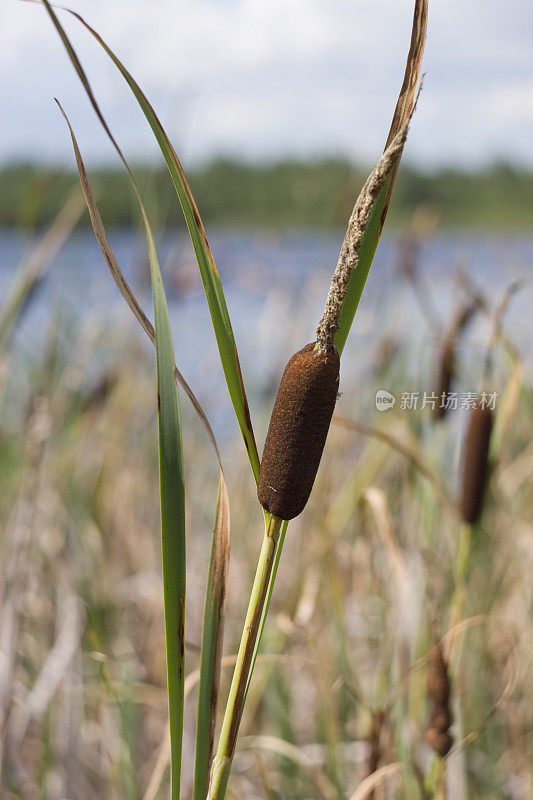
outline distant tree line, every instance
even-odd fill
[[[261,165],[220,158],[189,172],[189,180],[202,216],[206,223],[222,226],[313,227],[342,227],[346,222],[356,197],[368,173],[345,159],[337,158],[304,161],[288,160]],[[461,227],[529,229],[533,227],[533,174],[504,164],[496,164],[475,172],[449,168],[424,173],[405,165],[401,167],[389,216],[391,226],[405,225],[422,205],[429,207],[443,227]],[[77,175],[69,170],[25,164],[9,164],[0,169],[0,225],[29,229],[41,227],[53,219],[70,189],[77,181]],[[104,221],[108,226],[129,226],[138,222],[138,209],[125,174],[118,169],[102,168],[91,170],[91,177]],[[138,164],[134,169],[155,227],[183,225],[167,170]],[[89,224],[87,215],[80,224]]]

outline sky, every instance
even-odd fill
[[[376,159],[384,143],[405,67],[414,0],[70,0],[70,6],[85,16],[123,60],[151,100],[184,163],[198,163],[219,155],[263,161],[286,157],[346,156],[366,164]],[[430,0],[428,37],[424,62],[425,82],[404,158],[422,169],[446,165],[473,168],[498,160],[533,168],[533,0]],[[65,126],[52,97],[58,96],[72,120],[84,156],[89,163],[117,163],[113,151],[95,120],[89,103],[43,8],[16,0],[0,0],[0,100],[3,111],[0,129],[0,164],[16,159],[72,164],[72,154]],[[77,23],[63,14],[62,19],[72,39],[110,126],[131,160],[156,161],[158,151],[147,125],[125,83],[102,50]]]

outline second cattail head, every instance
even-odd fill
[[[430,723],[426,733],[426,740],[432,749],[443,757],[447,755],[453,743],[452,738],[448,730],[451,723],[451,714],[449,706],[450,696],[450,683],[447,664],[445,660],[441,644],[437,642],[431,648],[428,659],[428,669],[426,683],[428,694],[431,700]]]
[[[319,350],[313,341],[291,357],[287,365],[281,380],[271,417],[264,448],[258,483],[258,497],[263,508],[271,514],[282,519],[291,519],[299,515],[307,503],[315,478],[325,443],[337,397],[339,382],[340,358],[335,348]]]
[[[490,440],[493,424],[493,414],[490,408],[477,405],[470,410],[467,432],[464,445],[463,468],[460,505],[461,516],[468,524],[475,524],[481,515],[489,470],[489,452]]]
[[[453,340],[449,340],[443,345],[440,356],[438,380],[438,401],[435,412],[437,419],[443,419],[446,415],[447,408],[446,403],[446,399],[450,393],[455,365],[455,349]]]

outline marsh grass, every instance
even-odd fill
[[[143,798],[165,740],[166,712],[162,607],[159,560],[156,450],[153,436],[154,392],[151,361],[126,332],[90,331],[86,326],[69,354],[50,334],[50,374],[45,363],[34,365],[29,417],[7,389],[0,449],[4,473],[18,476],[2,489],[2,558],[11,580],[2,584],[2,642],[10,669],[1,674],[4,717],[2,793],[7,797]],[[452,512],[441,505],[431,484],[403,453],[369,434],[334,428],[309,506],[287,539],[270,619],[242,723],[242,743],[235,760],[234,795],[286,797],[337,797],[338,785],[349,797],[370,769],[399,761],[399,741],[406,733],[405,756],[416,789],[409,794],[405,768],[381,777],[404,797],[423,796],[418,777],[430,758],[424,739],[430,711],[426,698],[426,660],[436,623],[442,635],[450,631],[448,610],[459,579],[453,568],[459,545],[459,526]],[[510,441],[494,476],[490,500],[470,560],[470,573],[461,617],[444,642],[463,642],[454,659],[453,691],[461,709],[461,733],[447,761],[453,787],[461,770],[470,796],[500,796],[501,786],[511,782],[527,797],[528,643],[531,602],[527,553],[531,466],[527,458],[533,401],[530,388],[523,384],[509,433]],[[185,450],[193,454],[186,477],[190,486],[188,552],[191,574],[204,573],[213,513],[200,499],[215,492],[218,478],[207,438],[194,422],[191,409],[183,406]],[[255,554],[249,547],[249,517],[245,506],[255,498],[241,460],[234,459],[228,485],[240,487],[244,503],[232,513],[233,553],[230,565],[226,653],[235,653]],[[187,615],[187,675],[198,667],[203,590],[191,582]],[[94,408],[80,401],[93,390],[94,358],[105,351],[118,376],[103,405]],[[192,784],[195,688],[185,706],[183,792]],[[403,417],[387,422],[388,433],[407,444],[411,428]],[[222,667],[222,692],[226,693],[232,665],[230,657]],[[384,714],[377,750],[373,722],[377,713]],[[341,410],[352,415],[354,401],[347,395]],[[155,797],[166,797],[165,771]],[[117,338],[122,341],[120,363],[115,365]],[[439,525],[430,523],[433,510],[438,511]],[[47,667],[53,652],[53,682]],[[381,416],[373,426],[383,429]]]
[[[58,105],[67,123],[72,140],[80,181],[97,241],[118,287],[156,348],[157,366],[162,557],[167,661],[171,778],[171,798],[180,799],[183,728],[185,619],[185,497],[181,424],[175,382],[183,384],[212,440],[220,467],[218,506],[206,592],[198,716],[194,799],[203,800],[214,735],[221,649],[211,641],[221,642],[227,556],[229,545],[229,510],[220,455],[207,419],[176,368],[167,305],[154,237],[137,182],[101,111],[83,67],[49,0],[42,2],[99,121],[126,170],[138,203],[147,240],[156,324],[152,329],[129,287],[109,244],[73,129],[59,101]],[[353,210],[317,332],[316,353],[308,356],[318,363],[326,350],[337,359],[333,393],[318,438],[309,430],[309,442],[316,440],[312,468],[304,482],[307,487],[296,512],[275,516],[263,499],[265,530],[217,749],[212,761],[207,796],[212,800],[223,800],[227,790],[240,724],[265,624],[289,518],[299,515],[308,498],[328,431],[338,383],[338,363],[363,290],[384,223],[396,175],[420,89],[420,72],[427,25],[427,0],[415,0],[412,35],[403,82],[384,151],[362,189]],[[152,106],[138,84],[101,37],[76,12],[70,12],[99,43],[125,79],[152,130],[166,162],[187,225],[201,277],[229,393],[241,432],[254,478],[263,494],[266,484],[259,469],[259,458],[234,336],[220,278],[198,210],[179,159]],[[321,384],[317,384],[306,420],[314,425]],[[301,475],[305,464],[300,457],[300,465],[287,463],[285,483],[294,475]],[[275,444],[264,452],[276,453],[277,428],[271,424],[267,441]],[[295,449],[286,443],[279,446],[288,453],[305,452],[304,441]],[[293,429],[299,412],[287,425]],[[293,490],[286,485],[287,500]],[[228,530],[221,536],[224,524]]]
[[[450,491],[420,450],[420,444],[368,428],[363,463],[347,466],[353,452],[339,442],[315,492],[317,502],[295,526],[295,535],[313,531],[294,561],[273,650],[257,660],[287,527],[286,521],[264,513],[265,533],[237,655],[222,660],[222,626],[229,544],[228,499],[218,448],[206,417],[175,366],[169,318],[153,233],[136,181],[100,110],[82,66],[49,2],[43,2],[95,111],[131,179],[146,235],[153,291],[155,326],[151,326],[125,281],[104,230],[75,136],[66,115],[82,186],[98,243],[120,290],[156,348],[163,601],[166,674],[150,660],[151,629],[144,615],[145,592],[120,573],[95,594],[93,571],[113,557],[118,542],[132,559],[133,576],[150,561],[135,536],[122,543],[114,528],[124,523],[119,515],[111,520],[111,541],[106,536],[108,521],[100,506],[100,492],[108,493],[114,512],[121,481],[132,468],[114,462],[106,475],[103,457],[105,437],[97,443],[99,467],[85,499],[63,489],[81,468],[85,491],[87,463],[76,450],[74,467],[47,462],[56,425],[69,418],[68,434],[95,409],[92,401],[73,408],[64,405],[73,381],[59,382],[63,401],[54,408],[57,388],[50,379],[35,391],[27,421],[29,448],[19,454],[22,482],[6,520],[7,566],[3,588],[6,674],[3,695],[8,791],[15,796],[59,796],[75,788],[79,795],[155,798],[165,791],[165,770],[170,767],[171,797],[223,800],[237,748],[239,727],[257,719],[268,696],[294,708],[292,716],[275,713],[281,730],[244,737],[239,759],[251,750],[255,775],[253,785],[238,762],[234,792],[305,798],[308,791],[332,798],[348,795],[354,800],[383,792],[389,778],[409,797],[427,797],[428,777],[436,776],[429,794],[440,796],[453,781],[468,783],[461,743],[472,742],[494,714],[493,710],[466,737],[473,698],[454,696],[459,744],[450,758],[430,766],[421,735],[425,694],[420,676],[431,630],[448,631],[451,669],[458,674],[464,650],[464,631],[488,621],[483,611],[468,619],[471,584],[475,577],[480,531],[461,526],[454,503],[440,504]],[[350,221],[317,335],[319,348],[334,345],[341,354],[372,263],[418,92],[427,10],[426,2],[417,0],[407,70],[384,153],[364,186]],[[259,460],[240,364],[222,286],[199,213],[179,160],[146,96],[112,51],[78,15],[74,14],[118,67],[149,122],[166,160],[188,228],[203,282],[222,367],[254,479],[259,475]],[[185,469],[182,453],[182,431],[176,382],[185,387],[213,447],[218,467],[218,499],[205,593],[203,633],[187,640],[185,593]],[[27,635],[29,651],[20,665],[17,654],[26,603],[32,598],[37,609],[41,589],[27,559],[32,547],[46,579],[65,553],[65,570],[46,594],[54,621],[48,657],[40,668],[31,660],[33,635]],[[43,559],[40,512],[68,510],[67,529]],[[218,679],[227,667],[235,668],[207,789],[217,716]],[[79,785],[69,771],[72,741],[85,733],[89,743]],[[36,744],[26,736],[38,719],[42,732],[34,775],[27,771],[23,746]],[[503,713],[522,676],[508,666],[510,677],[493,708]],[[168,690],[168,730],[153,715],[165,676]],[[21,703],[9,692],[28,662],[35,665]],[[195,745],[189,711],[183,703],[199,683]],[[160,733],[152,751],[133,736],[151,725]],[[123,510],[129,534],[138,528],[136,498]],[[507,402],[505,424],[509,430],[520,400],[516,394]],[[398,492],[387,444],[402,461]],[[61,705],[63,685],[84,687],[76,705],[68,694]],[[427,561],[445,556],[454,567],[445,575]],[[243,488],[239,500],[248,530],[251,502]],[[414,510],[406,537],[396,511]],[[77,444],[94,464],[92,428],[88,445],[82,437]],[[123,606],[110,599],[119,586],[127,586]],[[306,701],[292,696],[307,682],[313,687]],[[255,663],[266,665],[262,681],[251,682]],[[504,340],[500,319],[490,351]],[[108,429],[105,435],[119,441],[124,432]],[[281,767],[271,766],[269,752],[281,757]],[[131,637],[125,636],[127,615],[133,616]],[[296,679],[287,679],[283,671],[296,671]],[[201,615],[193,604],[197,631]],[[40,494],[49,479],[55,488]],[[118,393],[121,376],[109,392]],[[87,716],[93,702],[96,716]]]

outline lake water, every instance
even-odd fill
[[[377,350],[384,341],[398,345],[402,353],[396,388],[405,391],[433,389],[430,380],[443,330],[448,325],[461,297],[456,271],[462,270],[493,306],[499,303],[511,281],[521,280],[521,289],[514,295],[504,319],[506,331],[523,356],[527,378],[533,379],[533,348],[531,316],[533,305],[533,236],[458,234],[439,235],[422,242],[416,264],[424,290],[419,296],[399,269],[402,245],[394,236],[383,236],[343,357],[342,392],[357,393],[360,418],[373,413],[375,393],[380,387],[374,377],[361,382],[362,375],[373,376]],[[223,283],[247,385],[257,402],[273,393],[284,364],[293,351],[313,339],[344,232],[299,232],[280,234],[267,231],[238,231],[216,230],[210,233],[210,241]],[[60,317],[65,331],[74,341],[79,324],[91,319],[112,331],[127,326],[130,314],[110,277],[91,231],[72,234],[50,269],[31,302],[18,329],[15,343],[18,363],[37,357],[52,319]],[[169,298],[177,364],[209,411],[223,384],[213,333],[194,258],[185,232],[160,235],[158,245]],[[143,236],[133,231],[116,231],[109,236],[118,260],[148,314],[152,306]],[[479,313],[460,342],[461,389],[477,390],[490,327],[487,317]],[[14,231],[0,230],[0,304],[19,261],[30,251],[32,243]],[[228,421],[224,413],[216,427]]]

